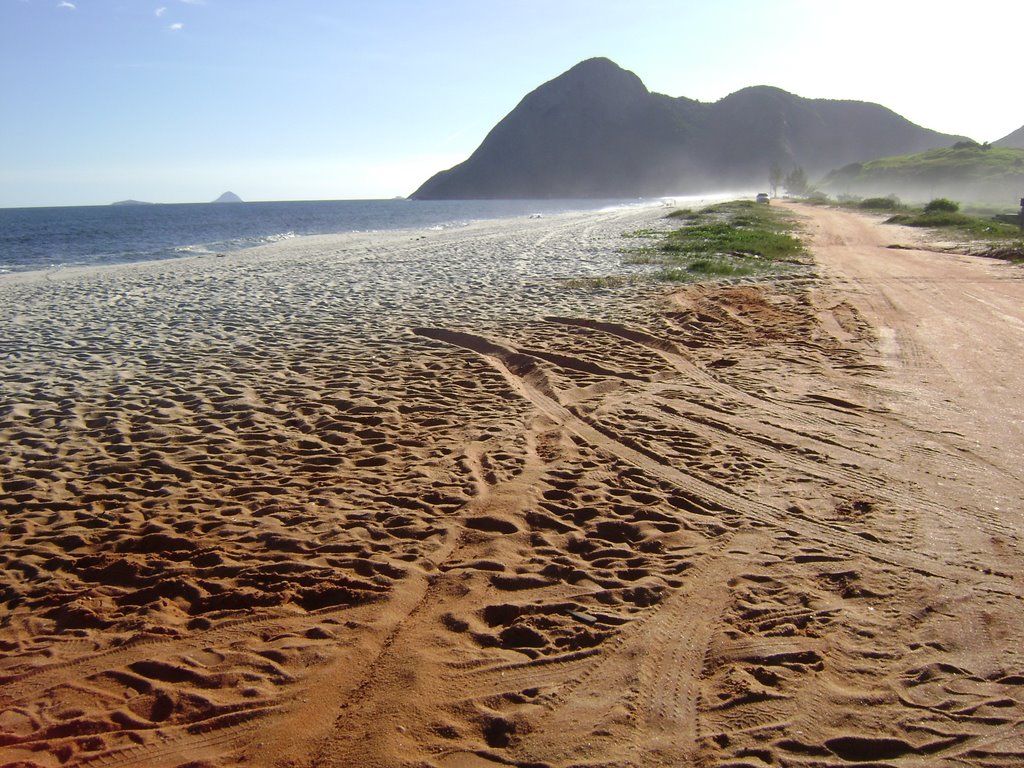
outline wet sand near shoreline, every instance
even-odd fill
[[[230,256],[6,279],[0,283],[0,506],[3,606],[0,616],[0,764],[113,766],[864,765],[1015,765],[1024,760],[1024,661],[1021,657],[1021,406],[989,397],[1018,386],[1020,373],[983,364],[1020,348],[1022,281],[1016,267],[919,251],[883,252],[890,231],[848,213],[805,211],[819,264],[814,273],[731,285],[585,287],[566,279],[619,272],[624,231],[670,225],[656,208],[477,223],[460,229],[301,238]]]

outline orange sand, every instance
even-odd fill
[[[772,281],[684,287],[587,287],[564,279],[615,272],[625,230],[670,225],[650,208],[478,224],[458,230],[304,238],[227,257],[7,278],[0,285],[0,558],[0,764],[26,766],[681,766],[1009,766],[1024,763],[1022,520],[1024,282],[1019,268],[973,258],[883,247],[893,241],[923,248],[911,233],[836,211],[804,210],[818,266],[813,271]]]

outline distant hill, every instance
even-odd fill
[[[153,205],[153,203],[131,199],[119,201],[110,204],[113,206],[140,206]]]
[[[965,141],[952,146],[910,155],[883,158],[864,163],[854,163],[829,173],[819,185],[825,192],[867,196],[894,194],[910,200],[926,200],[938,197],[946,197],[961,201],[996,202],[1015,206],[1024,194],[1024,149],[991,146]]]
[[[1022,127],[993,143],[995,146],[1002,147],[1024,149],[1024,125]]]
[[[802,98],[776,88],[759,86],[743,89],[712,104],[651,93],[636,75],[603,58],[588,59],[528,94],[487,136],[467,161],[431,177],[411,197],[421,199],[622,197],[649,196],[767,186],[768,169],[776,162],[785,171],[800,165],[811,178],[850,162],[949,145],[960,138],[921,128],[878,104]]]
[[[226,191],[215,200],[212,202],[217,203],[239,203],[244,201],[241,198],[231,191]]]

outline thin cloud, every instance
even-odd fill
[[[76,10],[76,5],[68,0],[61,0],[57,5],[58,8],[66,8],[70,10]]]
[[[161,17],[165,14],[167,10],[166,6],[156,8],[154,12],[157,17]]]
[[[179,22],[180,23],[173,23],[167,28],[171,31],[180,31],[184,28],[184,24]]]

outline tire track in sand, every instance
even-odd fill
[[[646,453],[640,444],[626,445],[605,430],[579,417],[559,402],[557,393],[547,377],[543,363],[535,358],[476,334],[441,328],[413,328],[415,334],[477,353],[493,365],[506,379],[512,387],[548,417],[591,445],[724,509],[740,513],[749,525],[796,531],[812,540],[827,542],[847,552],[856,553],[879,563],[911,569],[921,575],[955,581],[970,573],[973,579],[982,567],[924,556],[883,541],[865,539],[841,526],[814,519],[806,515],[780,510],[756,499],[747,498],[683,472],[668,464],[660,457]],[[992,590],[1024,600],[1024,588],[996,574],[1000,587]]]

